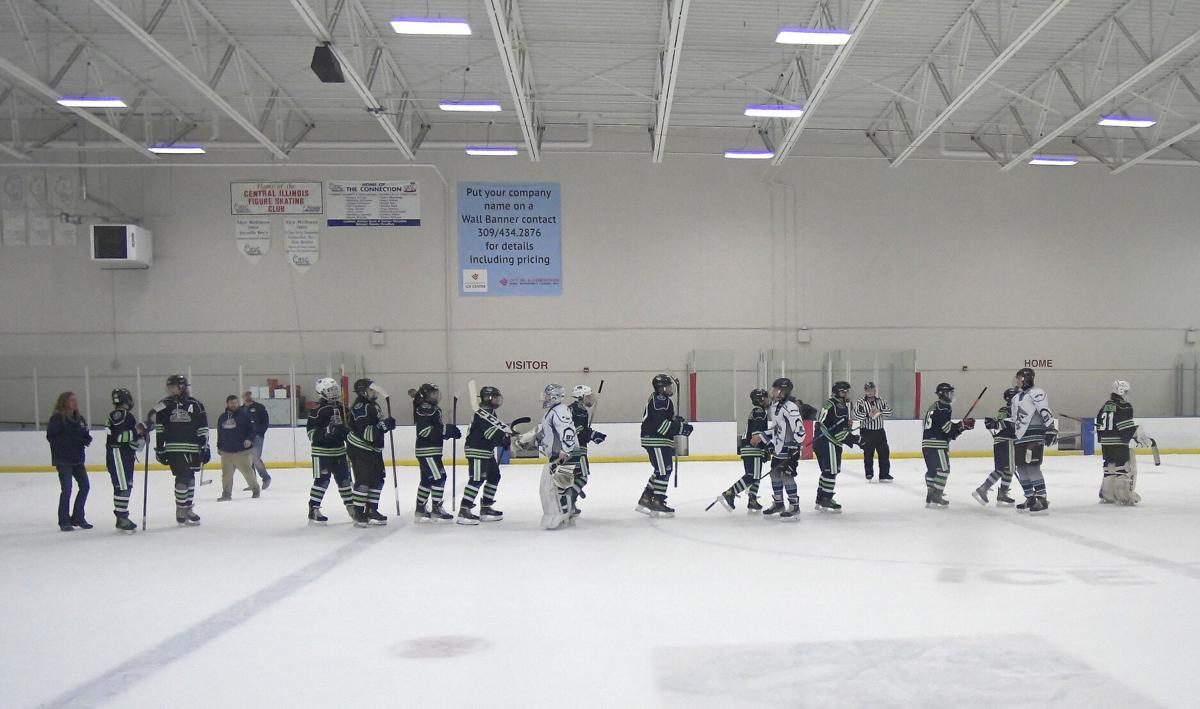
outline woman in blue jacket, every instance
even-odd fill
[[[94,526],[85,520],[84,510],[90,486],[85,464],[85,449],[92,441],[87,422],[79,412],[77,398],[73,392],[64,392],[58,398],[47,426],[46,436],[51,448],[52,464],[57,468],[61,489],[58,511],[60,531],[73,531],[75,527],[90,529]],[[73,478],[79,488],[75,498],[73,509],[69,509]]]

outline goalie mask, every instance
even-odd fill
[[[341,388],[337,381],[332,378],[327,377],[316,380],[314,389],[322,399],[329,401],[335,401],[340,398]]]
[[[553,383],[545,386],[543,393],[543,397],[542,401],[543,409],[549,409],[563,402],[566,396],[565,389],[562,385]]]

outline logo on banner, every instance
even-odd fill
[[[488,292],[488,274],[486,269],[463,269],[463,292]]]

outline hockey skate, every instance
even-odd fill
[[[731,490],[727,490],[721,494],[717,501],[728,511],[732,512],[736,506],[736,494]]]
[[[503,520],[504,517],[503,512],[489,505],[484,505],[480,507],[479,519],[484,522],[495,522]]]
[[[894,477],[889,474],[885,473],[881,473],[878,480],[879,483],[891,483],[894,481]]]
[[[369,505],[365,510],[363,514],[367,522],[367,526],[386,526],[388,518],[380,513],[379,513],[377,505]]]
[[[949,502],[944,496],[942,492],[933,488],[928,488],[927,492],[926,505],[926,509],[944,509],[948,507]]]
[[[426,510],[426,503],[417,503],[415,509],[413,518],[415,523],[426,523],[431,521],[431,513]]]
[[[470,508],[464,505],[460,507],[456,521],[457,524],[474,526],[480,524],[480,517],[474,514]]]
[[[988,494],[989,488],[982,485],[972,492],[972,497],[981,505],[986,506],[989,502]]]
[[[360,515],[359,508],[353,503],[348,503],[344,505],[348,515],[352,521],[358,521]]]
[[[137,529],[137,525],[129,519],[128,514],[124,515],[118,515],[116,519],[116,528],[117,530],[127,534],[133,534]]]
[[[1029,506],[1033,498],[1027,497],[1024,502],[1016,505],[1016,511],[1021,512],[1029,512]]]
[[[747,510],[748,514],[757,514],[762,512],[763,508],[761,504],[758,501],[757,497],[751,496],[747,502]]]
[[[450,523],[454,521],[454,516],[446,512],[440,503],[432,506],[432,508],[429,513],[430,520],[434,523]]]
[[[995,504],[999,507],[1010,507],[1014,505],[1015,501],[1009,494],[1009,489],[1003,486],[998,489]]]
[[[761,512],[765,516],[771,516],[782,513],[785,509],[785,506],[782,500],[774,500],[771,506]]]
[[[667,505],[665,495],[655,495],[654,498],[656,507],[654,517],[673,518],[675,514],[675,509]]]
[[[842,506],[833,500],[833,495],[829,494],[819,494],[816,499],[815,504],[815,509],[820,512],[832,513],[837,514],[842,512]]]
[[[328,518],[322,514],[319,507],[311,506],[310,505],[308,515],[308,526],[325,526],[328,521]]]
[[[1033,497],[1029,502],[1028,512],[1032,516],[1043,516],[1048,515],[1048,503],[1045,497]]]
[[[649,489],[645,489],[639,499],[634,511],[653,517],[657,507],[655,498]]]
[[[194,513],[190,507],[183,507],[177,506],[177,512],[176,517],[178,526],[198,526],[200,523],[200,517]]]
[[[786,510],[780,513],[780,520],[784,522],[799,522],[801,514],[798,502],[793,504],[789,504]]]

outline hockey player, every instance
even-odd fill
[[[843,381],[833,383],[830,398],[823,402],[817,418],[813,447],[819,463],[821,472],[816,496],[815,509],[822,512],[840,513],[843,507],[833,499],[836,478],[840,471],[842,456],[842,447],[859,444],[859,437],[851,432],[849,403],[850,399],[850,383]]]
[[[540,492],[543,514],[541,520],[543,529],[551,530],[560,528],[573,518],[572,511],[578,490],[575,486],[577,472],[575,464],[571,462],[571,455],[576,446],[576,427],[571,411],[563,402],[565,397],[565,388],[558,384],[549,384],[544,389],[542,403],[544,413],[541,423],[532,431],[520,437],[524,440],[536,440],[538,449],[548,460],[543,467],[540,483]]]
[[[463,525],[477,525],[482,521],[490,522],[503,520],[503,512],[493,507],[501,475],[495,449],[508,447],[511,442],[511,429],[494,414],[503,405],[503,397],[498,387],[484,386],[478,392],[478,405],[466,438],[464,452],[469,464],[470,475],[460,503],[456,523]],[[482,490],[479,515],[473,513],[476,499]]]
[[[771,477],[773,497],[773,504],[762,513],[767,516],[779,514],[782,521],[800,521],[799,499],[796,483],[797,468],[805,433],[799,403],[792,397],[793,383],[789,378],[781,377],[773,382],[770,397],[771,403],[768,410],[769,424],[766,430],[751,437],[750,441],[753,446],[765,441],[771,454]],[[785,494],[788,502],[786,509],[784,504]]]
[[[347,439],[349,431],[345,408],[340,400],[341,386],[332,378],[326,377],[317,380],[314,389],[319,397],[316,410],[307,417],[306,428],[311,447],[313,483],[310,489],[308,516],[310,526],[324,524],[329,520],[321,512],[320,508],[331,478],[336,482],[341,499],[352,521],[358,518],[354,502],[353,487],[347,457]]]
[[[657,374],[652,381],[653,391],[645,406],[640,430],[642,447],[646,450],[652,469],[649,479],[637,503],[636,511],[653,517],[674,517],[674,509],[666,504],[667,487],[673,472],[674,456],[674,436],[690,434],[694,428],[681,417],[677,415],[671,397],[675,394],[674,380],[668,374]]]
[[[761,512],[763,506],[756,500],[762,474],[762,464],[766,454],[762,438],[769,425],[767,408],[770,404],[768,391],[757,387],[749,393],[752,407],[747,419],[746,432],[740,439],[739,455],[743,464],[744,474],[717,499],[729,512],[734,510],[737,495],[748,489],[747,511],[751,514]],[[757,435],[759,443],[750,443]]]
[[[129,517],[128,507],[132,492],[136,467],[136,454],[142,447],[146,437],[146,429],[131,412],[133,398],[128,389],[119,388],[112,391],[111,398],[115,409],[109,414],[106,424],[106,464],[113,486],[113,502],[117,530],[130,534],[136,531],[137,526]]]
[[[376,399],[387,394],[370,378],[360,378],[354,383],[355,401],[349,412],[348,452],[354,475],[353,501],[355,524],[359,527],[387,524],[387,518],[378,511],[380,495],[386,479],[386,471],[383,458],[384,434],[395,429],[395,418],[383,416]]]
[[[939,383],[935,390],[937,400],[930,405],[924,417],[922,451],[927,470],[925,477],[927,485],[926,508],[943,509],[949,505],[949,501],[943,496],[950,469],[948,454],[949,442],[960,436],[963,431],[974,429],[975,420],[967,417],[958,422],[952,421],[952,407],[955,391],[954,387],[947,383]]]
[[[1041,389],[1034,386],[1034,370],[1022,367],[1015,375],[1013,385],[1018,390],[1010,404],[1010,415],[1015,431],[1015,463],[1017,474],[1027,499],[1016,509],[1038,515],[1048,514],[1048,506],[1045,481],[1041,469],[1045,445],[1053,445],[1057,437],[1057,422],[1049,408],[1046,393]]]
[[[413,414],[416,431],[415,451],[420,470],[420,481],[417,493],[414,521],[421,522],[449,523],[455,518],[442,508],[446,473],[442,458],[444,441],[461,438],[461,432],[456,425],[443,423],[440,405],[440,392],[437,386],[427,383],[409,392],[413,399]]]
[[[202,466],[210,461],[211,455],[208,439],[208,423],[204,405],[189,395],[189,383],[186,376],[177,374],[169,376],[166,382],[167,396],[150,411],[155,430],[155,455],[158,462],[169,467],[175,479],[174,487],[177,523],[182,526],[199,526],[200,518],[194,513],[195,478]]]
[[[995,418],[985,418],[985,426],[993,436],[993,449],[994,469],[980,486],[972,493],[972,497],[983,506],[988,504],[988,494],[993,485],[1000,483],[996,497],[996,506],[1012,506],[1016,502],[1009,494],[1013,473],[1015,435],[1012,421],[1008,418],[1011,401],[1017,390],[1012,387],[1003,392],[1004,404],[998,411]]]
[[[578,500],[585,497],[583,490],[590,478],[590,467],[588,457],[588,443],[602,444],[606,439],[606,435],[591,428],[591,413],[596,403],[595,395],[590,386],[581,384],[574,387],[572,394],[575,400],[569,407],[575,427],[576,435],[576,446],[571,450],[569,462],[576,466],[576,474],[574,483],[577,493],[572,509],[572,516],[579,516]]]
[[[1150,441],[1135,422],[1133,407],[1125,398],[1131,386],[1125,381],[1113,381],[1111,397],[1103,405],[1096,417],[1096,434],[1101,445],[1104,469],[1102,484],[1100,490],[1100,499],[1102,503],[1133,505],[1141,501],[1141,497],[1136,491],[1136,458],[1130,449],[1131,442],[1148,445]]]

